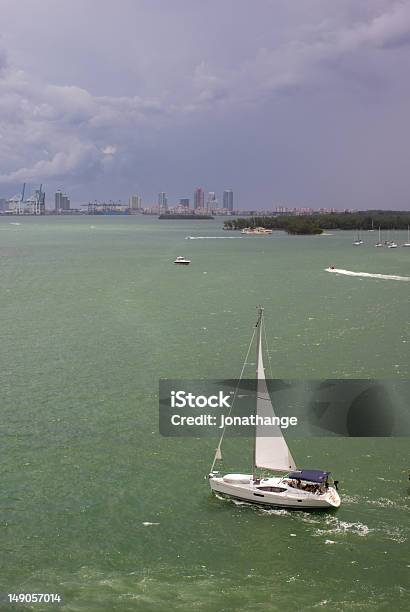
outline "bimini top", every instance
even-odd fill
[[[302,470],[298,471],[293,471],[289,473],[288,477],[291,478],[313,482],[318,483],[325,483],[327,480],[330,473],[331,472],[327,472],[318,470]]]

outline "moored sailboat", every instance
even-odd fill
[[[353,242],[354,247],[355,246],[359,246],[365,243],[362,241],[364,240],[358,239]]]
[[[380,225],[378,229],[379,232],[378,241],[375,245],[375,247],[384,247],[384,245],[381,239],[381,230]]]
[[[266,382],[263,360],[262,334],[263,318],[263,308],[260,307],[255,331],[257,335],[257,377],[256,420],[252,474],[222,474],[215,469],[216,463],[222,459],[222,452],[221,448],[225,432],[224,428],[219,442],[209,476],[210,487],[213,492],[244,501],[270,506],[298,509],[326,509],[339,507],[341,502],[335,484],[330,483],[330,472],[318,470],[299,470],[279,426],[275,424],[275,415]],[[258,476],[258,469],[268,470],[282,475],[268,477]]]
[[[360,231],[358,228],[357,238],[356,239],[353,243],[354,246],[359,246],[365,243],[363,241],[361,238]]]
[[[408,224],[407,233],[407,242],[404,243],[400,246],[405,247],[410,247],[410,227]]]

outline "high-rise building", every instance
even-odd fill
[[[187,209],[189,209],[190,205],[190,201],[189,198],[181,198],[179,202],[179,206],[183,207]]]
[[[35,191],[35,198],[36,204],[34,212],[34,214],[45,215],[45,193],[41,188]],[[70,201],[67,197],[68,203],[68,210],[70,207]]]
[[[137,195],[133,195],[129,197],[129,208],[133,210],[137,210],[142,208],[142,197]]]
[[[233,211],[233,191],[231,190],[225,190],[223,193],[223,208],[231,212]]]
[[[167,210],[168,208],[168,201],[167,194],[164,192],[160,192],[158,198],[158,204],[161,210],[162,209]]]
[[[217,208],[218,207],[218,203],[215,192],[209,192],[208,194],[207,205],[207,209],[209,210],[213,210]]]
[[[70,210],[70,200],[68,196],[59,190],[55,194],[55,211],[58,211],[57,212]]]
[[[203,188],[199,187],[199,188],[195,189],[194,196],[194,209],[204,209],[204,192]]]
[[[63,194],[61,191],[57,191],[55,194],[55,211],[58,211],[62,209],[62,200]]]

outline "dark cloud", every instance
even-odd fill
[[[205,184],[213,191],[232,185],[245,206],[255,201],[268,208],[276,200],[317,205],[386,206],[386,187],[394,185],[394,199],[389,201],[389,207],[406,207],[409,186],[405,167],[393,161],[395,155],[408,159],[407,109],[410,95],[407,79],[410,32],[410,2],[390,0],[346,0],[335,5],[321,0],[307,0],[295,11],[286,0],[206,2],[177,0],[173,3],[123,0],[121,12],[112,2],[91,0],[85,5],[77,0],[60,2],[23,0],[21,5],[5,0],[3,11],[5,29],[0,54],[0,183],[3,193],[24,181],[48,183],[50,189],[62,184],[80,200],[95,197],[124,197],[138,188],[148,200],[165,188],[173,198],[188,194],[196,185]],[[38,44],[28,46],[27,28],[35,26]],[[84,19],[78,20],[79,11],[84,11]]]

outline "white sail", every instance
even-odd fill
[[[295,462],[284,438],[280,427],[273,425],[260,425],[256,424],[256,429],[255,452],[255,463],[256,467],[264,468],[279,471],[297,470]],[[267,417],[271,420],[275,415],[266,384],[262,353],[261,330],[262,320],[259,324],[258,362],[257,365],[257,397],[256,414],[262,418]]]

